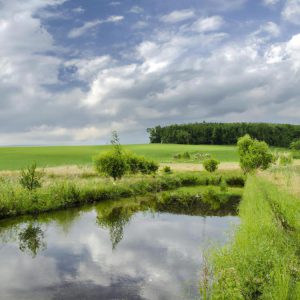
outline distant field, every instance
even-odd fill
[[[36,161],[39,167],[46,167],[66,165],[87,165],[92,163],[92,157],[98,153],[109,150],[112,147],[108,145],[102,146],[66,146],[44,147],[6,147],[0,148],[0,170],[17,170],[23,168]],[[158,162],[175,162],[173,156],[178,153],[182,153],[187,151],[191,153],[196,152],[210,153],[215,158],[223,162],[235,162],[239,160],[235,146],[198,145],[148,144],[143,144],[141,145],[124,145],[125,149],[132,151],[138,154],[154,160]]]

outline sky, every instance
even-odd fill
[[[0,0],[0,145],[64,145],[105,144],[109,142],[112,130],[117,130],[123,143],[148,143],[146,128],[158,125],[206,121],[221,122],[251,121],[260,122],[300,123],[300,0],[131,0],[118,1],[101,0]]]

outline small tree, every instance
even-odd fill
[[[94,163],[96,170],[100,173],[104,174],[113,178],[114,180],[121,179],[126,172],[127,171],[127,167],[126,158],[122,150],[117,132],[113,130],[112,135],[111,143],[113,147],[113,150],[99,155],[95,157],[94,158]]]
[[[264,141],[260,141],[253,139],[248,134],[238,139],[238,144],[237,142],[239,157],[240,155],[240,165],[242,169],[246,173],[248,173],[258,169],[264,170],[268,168],[273,161],[274,163],[274,155],[270,152],[269,147]]]
[[[96,169],[98,173],[103,174],[104,174],[111,177],[115,180],[120,179],[123,177],[126,172],[127,168],[127,166],[125,158],[123,154],[118,154],[114,151],[110,151],[99,155],[94,158],[94,164]]]
[[[221,163],[217,160],[212,158],[208,159],[207,159],[203,161],[203,165],[206,171],[207,170],[209,172],[215,172],[217,170],[218,166]]]
[[[35,163],[30,166],[26,167],[28,168],[21,171],[21,175],[19,181],[21,185],[31,191],[40,187],[41,187],[41,178],[43,177],[44,173],[45,172],[38,172],[36,163]]]

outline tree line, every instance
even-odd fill
[[[148,128],[147,131],[149,133],[150,143],[162,143],[185,144],[204,144],[227,145],[232,145],[237,143],[237,139],[247,134],[256,139],[264,141],[271,146],[285,147],[289,147],[292,142],[300,137],[300,125],[264,123],[204,123],[177,124],[166,126],[157,126],[153,128]]]

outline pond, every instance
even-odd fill
[[[65,299],[199,299],[199,280],[204,251],[211,245],[225,243],[234,224],[238,224],[238,218],[233,214],[224,216],[222,212],[205,217],[202,212],[195,209],[193,213],[173,209],[169,211],[165,208],[160,211],[145,198],[143,200],[131,199],[104,202],[96,205],[41,215],[37,217],[24,217],[0,221],[0,263],[1,267],[0,280],[1,299]]]

